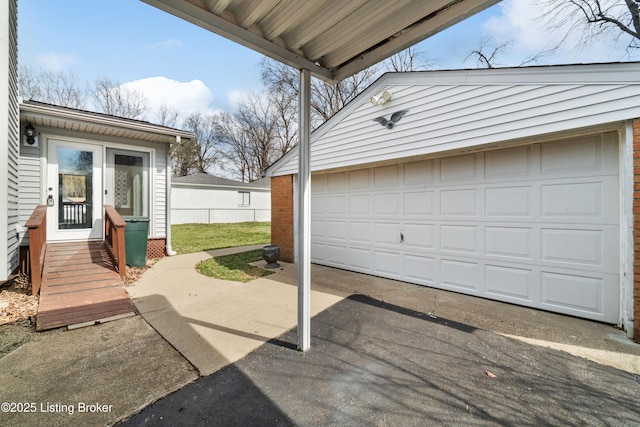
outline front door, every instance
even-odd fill
[[[102,239],[103,235],[102,173],[102,146],[82,143],[71,142],[59,139],[48,139],[47,202],[47,241],[56,241]]]

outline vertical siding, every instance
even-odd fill
[[[21,147],[19,161],[20,167],[19,194],[19,203],[18,220],[20,224],[24,224],[28,219],[37,205],[41,204],[41,183],[45,178],[41,166],[39,149],[31,147]],[[20,236],[21,240],[25,236]]]
[[[152,165],[155,175],[155,202],[153,199],[150,207],[153,211],[153,232],[152,237],[166,237],[166,229],[167,223],[166,212],[167,200],[166,196],[167,166],[166,158],[167,154],[167,146],[160,146],[156,149],[155,156],[155,165]]]
[[[17,79],[17,0],[10,0],[2,6],[7,8],[0,13],[3,19],[0,27],[2,31],[0,35],[6,55],[1,75],[7,79],[3,91],[3,95],[0,99],[5,99],[7,103],[5,108],[0,109],[2,116],[2,128],[6,136],[6,150],[0,157],[6,168],[5,172],[1,174],[0,184],[7,190],[0,198],[1,204],[6,206],[4,222],[1,234],[7,245],[0,250],[0,261],[7,266],[0,273],[0,280],[4,280],[18,265],[19,257],[18,239],[16,231],[18,220],[18,158],[19,136],[19,113]]]

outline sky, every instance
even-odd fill
[[[183,117],[196,111],[206,114],[222,110],[231,111],[243,94],[263,91],[259,68],[262,55],[137,0],[18,0],[18,35],[19,65],[41,70],[72,72],[85,84],[105,77],[145,93],[151,112],[164,103],[181,112]],[[495,61],[502,66],[517,66],[536,53],[553,45],[564,35],[563,29],[554,33],[534,18],[540,14],[532,5],[533,0],[504,0],[496,5],[420,43],[417,48],[428,60],[430,69],[477,68],[476,61],[468,55],[491,35],[497,43],[504,42],[510,46]],[[630,61],[640,61],[640,52],[626,52],[626,38],[616,43],[610,35],[588,44],[572,39],[552,55],[544,57],[537,65]]]

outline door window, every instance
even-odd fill
[[[83,229],[92,228],[93,220],[92,216],[93,210],[93,151],[57,146],[58,172],[58,229]]]

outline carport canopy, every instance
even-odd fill
[[[499,2],[499,0],[311,0],[142,0],[149,4],[235,42],[300,70],[299,141],[297,258],[298,270],[298,349],[304,351],[310,347],[310,160],[309,154],[310,136],[309,111],[310,107],[310,74],[327,81],[337,82],[361,71]]]

